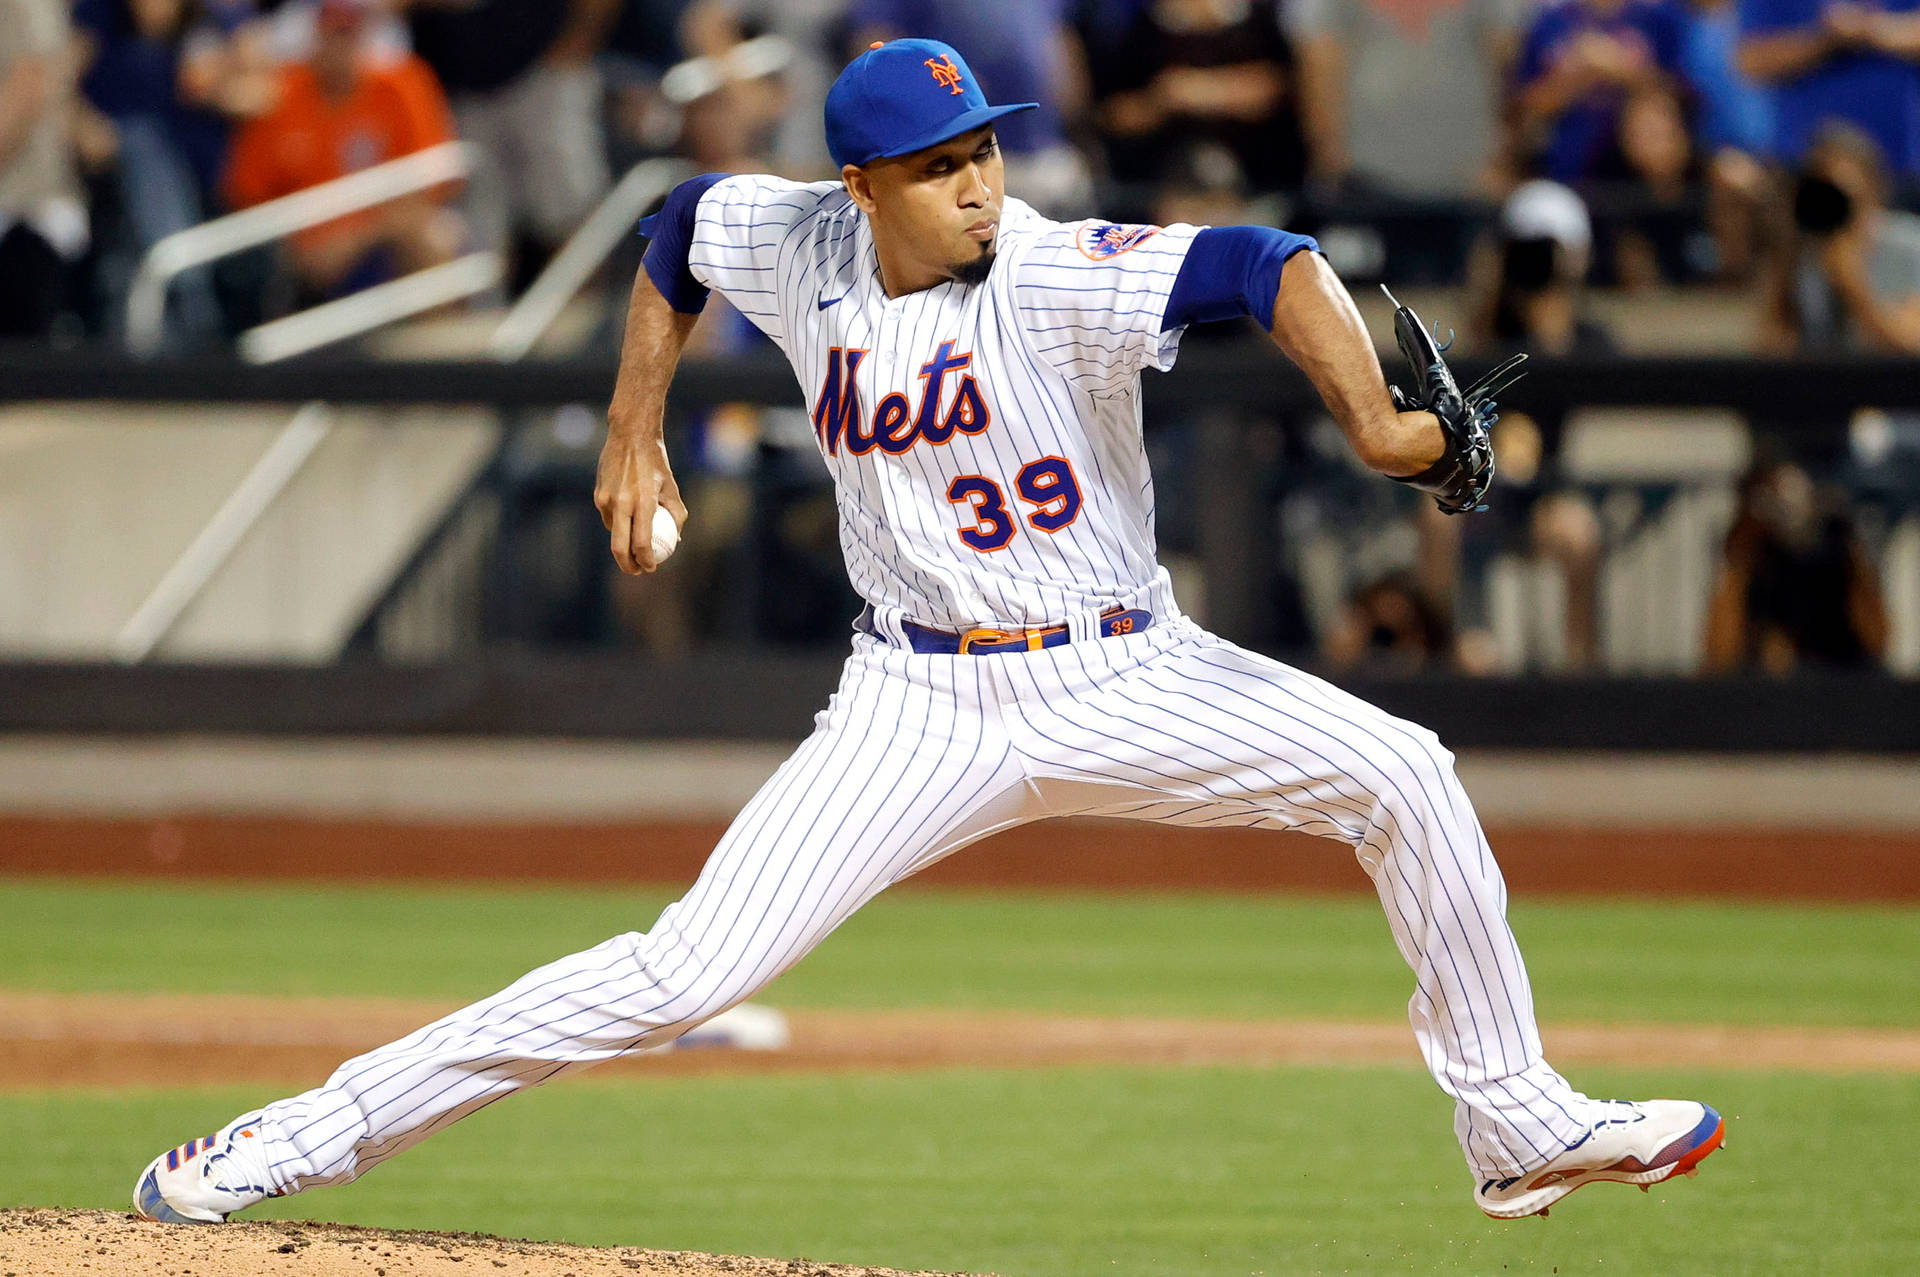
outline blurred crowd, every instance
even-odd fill
[[[1539,291],[1559,274],[1621,286],[1768,279],[1768,343],[1920,350],[1920,225],[1896,208],[1920,178],[1920,3],[1888,0],[958,0],[0,0],[0,331],[11,336],[112,335],[116,304],[142,254],[165,234],[458,136],[478,144],[487,164],[463,189],[405,199],[301,234],[252,278],[188,277],[172,299],[176,342],[214,341],[269,310],[336,295],[477,246],[510,250],[523,282],[636,158],[677,152],[701,167],[772,169],[801,179],[832,176],[817,119],[835,69],[872,39],[931,34],[963,48],[992,98],[1042,103],[1001,125],[1013,189],[1046,211],[1284,217],[1295,225],[1424,215],[1426,231],[1393,248],[1395,278],[1497,274],[1478,326],[1501,340],[1538,340]],[[1450,248],[1441,210],[1515,200],[1495,242],[1476,234]],[[1539,320],[1555,349],[1597,340],[1594,329],[1564,315]],[[1575,192],[1583,211],[1541,222],[1539,181]]]
[[[484,164],[468,179],[308,228],[275,247],[188,272],[173,284],[166,327],[175,350],[217,344],[266,319],[486,247],[512,263],[508,292],[523,286],[633,162],[676,154],[697,168],[829,177],[819,106],[837,67],[872,40],[912,34],[944,38],[964,51],[991,99],[1042,104],[1000,124],[1012,192],[1053,214],[1161,221],[1270,221],[1317,233],[1344,274],[1460,287],[1465,349],[1604,355],[1615,343],[1588,303],[1592,286],[1737,291],[1755,298],[1757,350],[1920,352],[1920,143],[1920,0],[487,0],[0,0],[0,338],[117,341],[130,282],[145,254],[167,234],[457,137],[477,145]],[[1318,644],[1329,661],[1482,665],[1458,582],[1502,549],[1554,566],[1567,602],[1555,662],[1576,669],[1595,660],[1598,564],[1606,536],[1594,500],[1560,471],[1562,423],[1543,415],[1507,421],[1496,529],[1466,533],[1395,506],[1414,547],[1340,589],[1340,607],[1309,606],[1296,535],[1263,626],[1281,642]],[[722,409],[696,425],[694,469],[718,483],[711,525],[766,542],[781,563],[785,624],[807,595],[790,583],[821,577],[819,612],[837,626],[842,599],[805,422]],[[1726,558],[1746,597],[1783,591],[1782,549],[1821,540],[1804,530],[1769,541],[1796,466],[1816,489],[1832,476],[1817,460],[1770,454],[1747,483]],[[1309,439],[1274,461],[1273,518],[1285,529],[1346,500],[1330,453]],[[620,602],[653,644],[672,648],[704,624],[681,602]],[[1845,593],[1851,640],[1802,644],[1830,663],[1870,659],[1877,640],[1865,587]],[[1714,661],[1779,664],[1783,648],[1749,625],[1737,635],[1716,597]],[[703,328],[708,352],[745,349],[756,335],[721,307]],[[1175,557],[1202,534],[1175,497],[1162,509],[1162,537]],[[1174,429],[1155,445],[1175,482],[1197,447]],[[1825,536],[1824,562],[1853,562],[1844,532]],[[738,478],[751,470],[754,501],[738,499]]]

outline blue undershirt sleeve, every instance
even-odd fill
[[[1192,241],[1169,295],[1162,323],[1163,333],[1196,322],[1210,322],[1248,314],[1269,331],[1284,263],[1296,252],[1320,250],[1314,238],[1268,227],[1244,225],[1202,229]]]
[[[643,267],[672,308],[681,314],[698,314],[703,310],[710,290],[693,277],[687,261],[694,238],[697,209],[701,197],[728,174],[708,173],[688,179],[674,188],[658,213],[640,221],[640,233],[651,238],[643,259]]]

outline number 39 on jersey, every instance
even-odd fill
[[[866,349],[834,347],[828,351],[828,369],[811,417],[824,454],[862,456],[876,449],[899,456],[923,442],[938,447],[958,434],[975,435],[987,430],[992,417],[974,377],[966,372],[972,362],[972,353],[955,353],[955,341],[941,342],[933,358],[918,369],[922,384],[918,403],[910,405],[905,395],[893,391],[882,398],[868,420],[860,402],[856,374],[870,352]],[[1085,500],[1069,459],[1049,455],[1024,464],[1014,478],[1014,493],[1030,508],[1023,521],[1034,530],[1052,534],[1073,524]],[[970,507],[972,523],[957,530],[960,541],[970,548],[985,554],[1006,547],[1016,535],[1020,520],[1008,509],[1005,489],[993,476],[965,473],[954,478],[945,491],[948,501]],[[959,376],[950,400],[943,394],[950,376]]]

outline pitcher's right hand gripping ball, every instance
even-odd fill
[[[1451,515],[1485,509],[1485,498],[1496,471],[1489,430],[1498,419],[1493,396],[1525,375],[1518,369],[1528,356],[1520,353],[1503,362],[1463,392],[1459,390],[1434,336],[1411,308],[1399,303],[1383,285],[1382,290],[1394,304],[1396,341],[1411,370],[1417,390],[1411,394],[1397,385],[1388,388],[1398,411],[1429,411],[1439,419],[1445,439],[1444,452],[1434,464],[1420,474],[1396,478],[1434,496],[1441,511]]]
[[[657,505],[651,530],[650,545],[656,567],[662,565],[672,554],[677,547],[680,537],[678,524],[669,510]]]

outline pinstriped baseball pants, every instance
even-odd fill
[[[1190,825],[1290,828],[1346,841],[1376,885],[1397,946],[1417,979],[1409,1010],[1416,1041],[1435,1080],[1455,1100],[1456,1132],[1476,1179],[1517,1174],[1543,1163],[1588,1131],[1587,1101],[1544,1062],[1522,959],[1505,921],[1506,889],[1469,803],[1437,738],[1303,673],[1241,649],[1180,618],[1137,634],[996,656],[919,655],[859,635],[837,691],[810,736],[739,814],[687,895],[666,909],[649,932],[626,934],[538,969],[503,991],[341,1066],[321,1088],[266,1106],[261,1131],[281,1191],[348,1181],[445,1126],[524,1087],[675,1037],[765,987],[886,886],[995,831],[1052,815],[1089,814]]]

